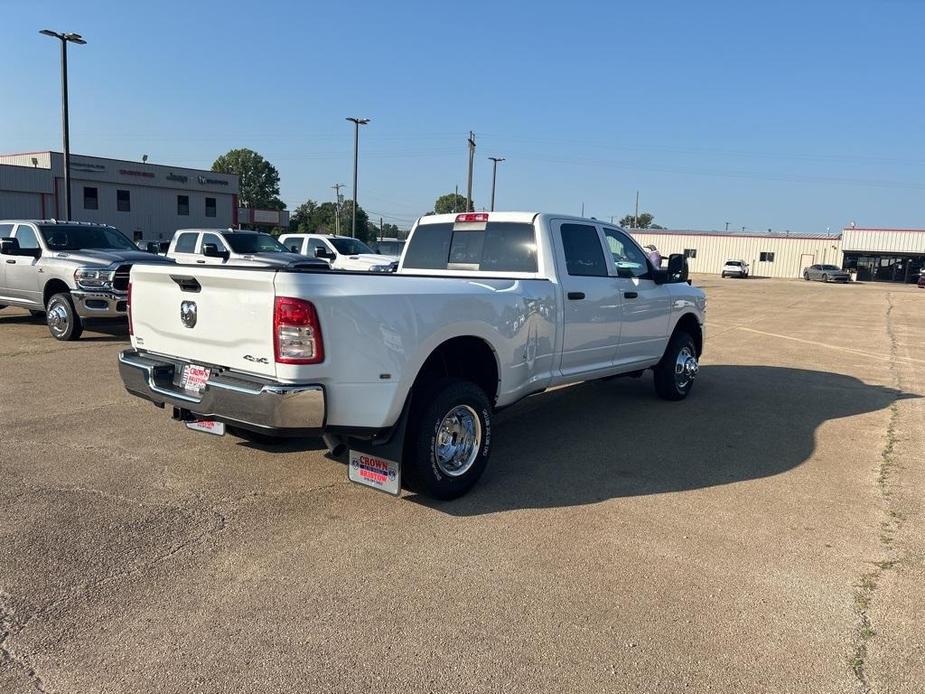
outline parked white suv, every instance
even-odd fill
[[[395,271],[399,257],[395,256],[379,254],[363,242],[353,237],[298,233],[280,235],[280,242],[293,252],[327,261],[332,269],[388,272]]]
[[[176,231],[166,254],[168,258],[179,264],[200,265],[221,265],[270,267],[306,266],[327,267],[327,263],[307,258],[291,252],[271,235],[261,232],[245,230],[219,229],[181,229]]]
[[[721,273],[721,278],[732,277],[747,278],[749,275],[749,265],[743,260],[727,260],[723,266]]]

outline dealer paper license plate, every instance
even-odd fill
[[[388,493],[396,496],[400,494],[401,487],[400,472],[400,463],[357,451],[351,450],[348,475],[350,480]]]
[[[191,393],[200,394],[206,386],[210,376],[210,369],[208,368],[192,364],[188,364],[183,367],[180,384],[182,388]]]
[[[189,429],[214,435],[223,436],[225,433],[225,425],[223,422],[219,422],[212,420],[199,420],[184,422]]]

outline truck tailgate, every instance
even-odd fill
[[[275,270],[197,267],[176,265],[135,265],[131,269],[131,312],[134,337],[132,342],[136,348],[193,362],[215,365],[266,376],[276,376],[273,331]]]

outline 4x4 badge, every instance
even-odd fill
[[[182,301],[180,305],[180,315],[181,321],[185,327],[192,328],[197,324],[197,304],[193,301]]]

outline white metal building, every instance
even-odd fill
[[[841,238],[835,235],[827,236],[817,236],[801,234],[756,232],[730,233],[719,231],[661,230],[629,230],[641,245],[654,245],[664,257],[674,253],[681,253],[687,256],[690,271],[696,273],[719,274],[726,260],[743,260],[748,263],[752,274],[756,276],[791,278],[801,277],[804,268],[817,262],[842,266]]]
[[[925,229],[895,229],[850,227],[843,230],[842,237],[842,247],[844,251],[844,268],[855,269],[859,280],[906,282],[915,282],[925,267]]]
[[[222,228],[237,226],[239,181],[236,175],[214,173],[210,171],[71,154],[71,209],[74,220],[113,224],[135,241],[169,240],[176,229],[185,227]],[[21,219],[66,218],[63,196],[63,156],[60,152],[43,151],[17,154],[0,155],[0,219]]]

